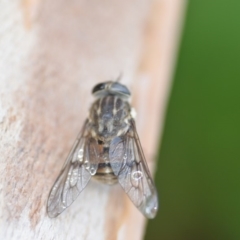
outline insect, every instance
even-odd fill
[[[135,122],[131,113],[131,107],[129,103],[130,93],[127,87],[116,81],[109,81],[97,84],[93,89],[92,92],[96,99],[90,109],[89,115],[69,155],[63,167],[50,192],[47,205],[47,212],[50,217],[56,217],[72,204],[77,197],[87,185],[91,177],[105,184],[112,184],[119,183],[135,206],[140,210],[145,217],[150,218],[154,218],[158,209],[158,201],[157,192],[146,162],[136,129]]]

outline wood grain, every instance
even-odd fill
[[[137,125],[144,149],[152,169],[160,131],[163,123],[163,115],[169,88],[184,5],[184,0],[163,0],[101,1],[91,0],[87,1],[79,0],[24,0],[20,1],[4,1],[0,2],[0,130],[0,221],[0,239],[85,239],[90,240],[141,239],[144,231],[144,219],[127,198],[119,186],[109,187],[92,182],[69,209],[55,219],[49,219],[46,213],[46,202],[49,191],[62,166],[69,151],[86,117],[93,98],[90,93],[93,85],[99,82],[116,78],[121,71],[123,75],[122,82],[130,88],[133,94],[133,104],[137,112]]]

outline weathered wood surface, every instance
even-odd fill
[[[44,0],[0,1],[0,164],[0,239],[85,239],[90,240],[141,239],[144,232],[144,219],[127,198],[119,186],[111,187],[91,183],[68,210],[55,219],[48,218],[45,207],[49,191],[64,162],[77,134],[81,127],[93,98],[90,94],[92,86],[98,82],[113,79],[123,72],[123,82],[130,88],[133,94],[132,102],[137,112],[137,125],[144,150],[152,170],[159,135],[163,121],[163,116],[172,73],[184,5],[184,0],[152,0],[114,1]]]

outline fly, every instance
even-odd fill
[[[50,192],[47,205],[47,212],[50,217],[56,217],[72,204],[77,197],[87,185],[91,177],[105,184],[112,184],[119,183],[135,206],[140,210],[145,217],[150,218],[154,218],[158,209],[158,200],[156,188],[153,181],[148,168],[136,129],[135,122],[131,114],[131,107],[128,101],[131,95],[127,87],[118,82],[108,81],[109,82],[99,83],[93,88],[92,93],[96,99],[90,109],[89,115],[69,155],[61,171]]]

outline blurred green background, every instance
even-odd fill
[[[152,240],[240,240],[240,114],[240,1],[222,0],[215,1],[207,0],[190,0],[188,5],[173,85],[166,116],[165,126],[160,148],[156,181],[160,197],[160,210],[156,219],[149,221],[145,239]]]

